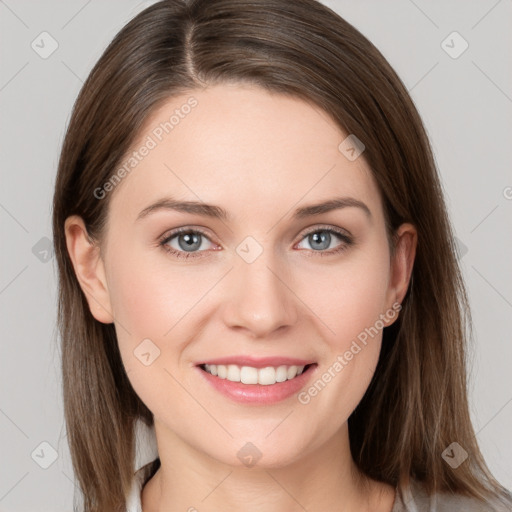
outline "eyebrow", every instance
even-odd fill
[[[230,220],[230,215],[226,210],[219,206],[204,203],[196,201],[181,201],[168,197],[159,200],[145,208],[137,215],[137,220],[141,219],[155,212],[162,210],[170,210],[194,214],[219,219],[226,222]],[[357,199],[350,197],[337,197],[325,201],[297,208],[293,215],[294,218],[299,219],[322,214],[335,210],[350,207],[355,207],[363,210],[367,217],[371,220],[372,216],[371,211],[365,203]]]

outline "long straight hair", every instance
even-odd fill
[[[101,242],[111,194],[99,200],[95,192],[112,176],[151,113],[170,97],[210,85],[226,83],[254,84],[270,92],[298,97],[324,110],[345,133],[354,134],[365,144],[364,158],[371,168],[383,201],[387,235],[393,250],[397,226],[411,221],[418,230],[418,246],[411,280],[398,321],[384,330],[382,348],[377,368],[368,390],[349,419],[351,453],[359,469],[369,477],[395,486],[408,484],[411,477],[422,482],[428,493],[447,491],[486,500],[510,496],[493,477],[480,453],[469,415],[466,376],[467,356],[466,345],[472,336],[471,315],[436,166],[423,124],[406,88],[380,52],[359,31],[327,7],[313,0],[165,0],[150,6],[128,23],[116,36],[92,70],[76,101],[62,148],[55,188],[53,211],[53,234],[59,273],[59,325],[61,338],[64,406],[70,450],[85,512],[122,511],[134,472],[134,425],[138,419],[152,426],[152,414],[135,393],[123,368],[113,324],[106,325],[94,320],[78,282],[65,245],[64,220],[72,214],[82,216],[92,241]],[[441,453],[455,440],[469,455],[456,470],[443,461]]]

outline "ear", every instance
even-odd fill
[[[95,319],[106,324],[113,322],[113,317],[103,261],[100,254],[100,247],[89,238],[85,225],[81,217],[74,215],[67,218],[65,222],[65,232],[67,248],[76,276],[85,295],[91,312]]]
[[[395,252],[391,261],[390,274],[390,279],[386,299],[387,310],[396,311],[396,304],[393,309],[395,303],[401,304],[407,292],[409,285],[415,259],[417,243],[417,232],[415,227],[409,223],[404,223],[397,229],[396,236],[396,245]],[[399,315],[393,315],[393,320],[386,325],[391,325]]]

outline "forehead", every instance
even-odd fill
[[[127,171],[115,191],[112,207],[120,206],[131,215],[139,213],[151,201],[167,195],[183,199],[220,204],[230,211],[240,209],[249,214],[251,208],[261,211],[284,211],[301,202],[309,202],[334,196],[349,195],[380,208],[380,200],[377,187],[368,166],[362,157],[350,161],[338,147],[347,136],[328,115],[318,107],[294,97],[271,93],[255,86],[227,84],[189,92],[169,99],[149,116],[122,164]]]

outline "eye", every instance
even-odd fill
[[[305,234],[303,240],[296,246],[300,248],[300,244],[307,242],[312,249],[313,253],[318,253],[320,256],[338,253],[346,249],[354,243],[352,238],[340,230],[332,228],[318,228]],[[336,242],[336,240],[341,241],[337,246],[332,247],[332,244]],[[330,248],[332,250],[326,250]]]
[[[197,252],[203,252],[211,247],[207,246],[212,243],[209,239],[206,234],[199,230],[187,228],[179,228],[166,235],[159,243],[165,250],[179,258],[195,257]]]

